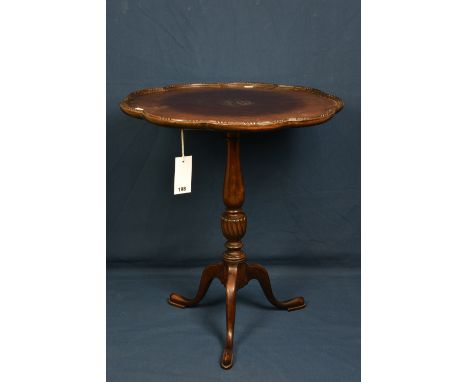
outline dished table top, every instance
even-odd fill
[[[173,85],[165,87],[142,89],[129,94],[120,104],[121,110],[132,116],[145,119],[156,124],[182,128],[220,130],[225,131],[262,131],[288,127],[315,125],[326,121],[343,108],[343,103],[339,98],[316,89],[299,86],[280,85],[272,84],[239,82],[234,83],[190,84]]]

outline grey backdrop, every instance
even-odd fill
[[[108,261],[112,263],[133,263],[153,265],[200,265],[220,259],[224,241],[220,231],[219,218],[223,208],[221,197],[225,158],[225,146],[223,133],[189,131],[186,135],[186,153],[193,155],[193,182],[191,195],[172,196],[174,156],[180,155],[179,130],[153,126],[145,121],[129,118],[118,109],[118,102],[131,91],[140,88],[187,82],[248,81],[269,82],[310,86],[338,95],[345,103],[344,110],[328,123],[318,126],[242,136],[241,154],[246,190],[245,210],[248,217],[248,230],[243,242],[249,259],[265,263],[327,264],[359,266],[360,247],[360,2],[346,0],[218,1],[109,0],[107,6],[107,161]]]
[[[276,381],[356,382],[360,380],[360,6],[357,0],[264,1],[109,0],[107,10],[107,149],[108,255],[109,265],[107,281],[107,378],[111,382]],[[181,310],[168,305],[166,299],[173,290],[188,296],[194,294],[203,265],[220,260],[224,241],[220,231],[219,218],[224,207],[221,199],[225,159],[225,143],[223,133],[189,131],[186,135],[186,153],[194,155],[192,195],[172,196],[174,157],[180,154],[179,130],[154,126],[145,121],[133,119],[119,111],[118,101],[135,89],[179,82],[259,81],[311,86],[336,94],[344,100],[346,106],[331,122],[319,126],[242,136],[241,153],[246,189],[245,211],[248,217],[248,229],[244,241],[248,259],[267,264],[275,293],[280,300],[303,294],[308,305],[306,309],[291,313],[273,309],[264,298],[257,282],[252,282],[239,292],[237,302],[234,368],[226,372],[218,364],[224,343],[225,323],[224,288],[215,281],[199,308]]]

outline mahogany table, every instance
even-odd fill
[[[226,208],[221,217],[221,230],[226,239],[223,261],[218,263],[209,265],[203,270],[197,293],[191,300],[176,293],[171,294],[168,301],[171,305],[182,308],[195,306],[201,301],[214,278],[218,278],[226,289],[226,339],[225,346],[221,359],[221,368],[230,369],[233,364],[233,343],[236,300],[236,292],[253,279],[258,280],[267,299],[277,308],[292,311],[306,307],[303,296],[284,301],[277,300],[273,294],[267,270],[259,264],[247,263],[241,240],[246,231],[247,221],[246,216],[242,209],[244,198],[244,187],[241,169],[239,143],[240,133],[273,130],[287,127],[310,126],[325,122],[342,109],[343,103],[339,98],[315,89],[296,86],[241,82],[243,83],[186,84],[139,90],[128,95],[120,104],[121,110],[131,116],[145,119],[155,124],[197,130],[207,129],[227,132],[227,158],[224,182],[223,200]]]

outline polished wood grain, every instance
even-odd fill
[[[226,291],[226,335],[225,346],[221,358],[220,364],[222,368],[227,369],[232,368],[234,355],[234,330],[236,307],[236,293],[251,280],[256,279],[262,288],[266,297],[271,304],[279,309],[291,311],[302,309],[306,306],[303,297],[297,297],[284,301],[277,300],[273,293],[268,273],[266,269],[258,264],[252,264],[246,263],[246,256],[243,249],[242,237],[246,234],[247,219],[242,207],[244,200],[244,186],[240,161],[240,141],[238,133],[227,133],[227,160],[225,174],[223,197],[226,208],[221,217],[221,228],[226,240],[223,262],[207,266],[203,271],[197,293],[194,298],[190,299],[176,293],[171,294],[168,301],[171,305],[182,308],[195,306],[201,301],[214,278],[218,278],[225,287]]]
[[[173,85],[164,87],[142,89],[129,94],[120,104],[121,110],[132,116],[145,119],[156,124],[162,125],[195,129],[207,129],[229,131],[262,131],[288,127],[309,126],[325,122],[334,116],[343,106],[343,102],[339,98],[316,89],[300,86],[283,85],[260,83],[237,82],[235,83],[188,84]]]
[[[227,132],[227,154],[223,194],[225,209],[221,216],[221,229],[226,241],[222,262],[209,265],[203,270],[197,292],[193,298],[188,298],[176,293],[170,294],[168,301],[171,305],[181,308],[196,306],[204,297],[213,280],[217,279],[225,286],[226,296],[226,334],[225,343],[220,362],[221,368],[228,369],[232,367],[234,356],[234,332],[236,309],[236,299],[238,291],[252,280],[257,280],[269,302],[278,309],[290,311],[302,309],[306,306],[303,297],[297,297],[284,301],[277,300],[273,292],[269,276],[267,270],[259,264],[247,263],[242,241],[247,229],[247,218],[242,208],[245,192],[240,159],[240,133],[270,130],[283,128],[315,125],[327,121],[343,108],[343,103],[339,98],[316,89],[299,86],[280,85],[260,83],[238,82],[236,83],[182,84],[163,87],[142,89],[129,94],[120,104],[121,110],[131,116],[145,119],[155,124],[181,128],[219,130]]]
[[[205,295],[213,279],[216,277],[222,280],[223,278],[224,265],[221,261],[221,263],[213,264],[206,266],[202,274],[196,296],[192,299],[189,299],[175,293],[171,294],[168,300],[169,303],[175,306],[182,308],[194,306],[198,304],[202,299]]]

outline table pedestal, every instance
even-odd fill
[[[197,293],[192,300],[175,293],[171,294],[168,301],[171,305],[182,308],[195,306],[202,300],[214,278],[218,278],[226,289],[226,342],[221,361],[221,367],[225,369],[231,368],[233,364],[233,341],[237,290],[247,285],[250,280],[255,279],[259,282],[268,301],[279,309],[291,311],[306,307],[303,296],[284,301],[279,301],[274,297],[267,270],[259,264],[253,264],[246,263],[246,256],[242,249],[241,239],[246,232],[247,218],[241,208],[244,200],[244,187],[240,162],[239,133],[227,133],[227,159],[224,184],[223,198],[226,209],[221,218],[221,226],[223,234],[227,240],[225,244],[225,250],[222,263],[208,265],[203,271]]]

